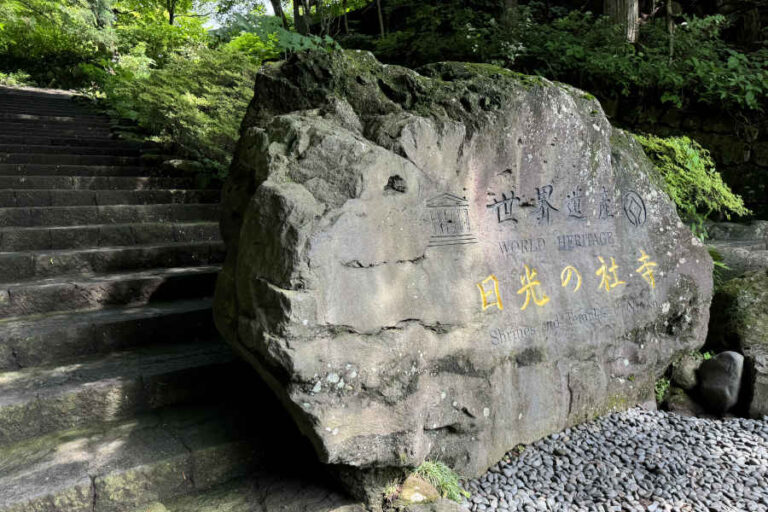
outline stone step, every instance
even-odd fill
[[[0,122],[38,122],[48,124],[74,122],[79,121],[109,124],[115,122],[108,116],[102,112],[86,108],[82,108],[76,105],[34,105],[19,103],[14,103],[0,100]]]
[[[190,189],[195,187],[195,178],[191,176],[183,177],[113,176],[38,176],[18,175],[12,176],[0,175],[0,189],[49,189],[72,190],[143,190],[166,189]]]
[[[54,128],[50,129],[41,126],[36,129],[24,129],[18,128],[0,127],[0,138],[4,139],[8,137],[21,136],[28,140],[34,137],[65,139],[89,139],[89,145],[97,145],[101,142],[115,140],[119,140],[119,135],[111,130],[105,129],[87,129],[79,130],[75,128],[69,128],[65,129],[59,128]]]
[[[224,257],[224,247],[222,242],[190,242],[186,243],[170,243],[132,247],[106,247],[53,251],[35,251],[0,253],[0,282],[15,282],[86,273],[94,274],[147,269],[221,264]]]
[[[57,91],[55,92],[43,89],[33,88],[18,88],[6,86],[0,86],[0,98],[5,99],[18,99],[27,102],[39,103],[46,101],[50,101],[55,103],[76,104],[73,99],[74,95],[69,93]]]
[[[47,124],[55,123],[57,118],[66,119],[70,118],[90,120],[109,120],[110,118],[105,116],[97,111],[92,111],[80,109],[41,108],[22,106],[7,106],[0,104],[0,113],[5,114],[4,120],[13,121],[23,120],[38,117],[43,117],[50,118],[40,122],[44,122]]]
[[[160,301],[165,302],[177,299],[188,299],[209,297],[213,295],[217,275],[220,270],[220,266],[201,266],[197,267],[167,268],[135,272],[122,272],[103,275],[81,276],[65,276],[18,283],[0,283],[0,318],[13,319],[11,318],[53,312],[93,310],[113,306],[137,306]]]
[[[0,112],[9,113],[17,113],[33,115],[74,117],[83,116],[96,116],[105,117],[104,113],[98,109],[89,107],[86,105],[78,105],[73,103],[57,104],[46,103],[44,102],[40,104],[15,101],[9,101],[0,96]]]
[[[88,155],[70,154],[30,153],[0,153],[0,163],[9,164],[40,164],[63,165],[97,165],[118,166],[122,165],[131,166],[141,166],[141,160],[139,156]]]
[[[749,251],[753,251],[768,250],[768,239],[738,239],[734,240],[712,240],[708,241],[709,244],[718,249],[741,249]]]
[[[206,341],[215,338],[216,332],[212,315],[210,297],[190,300],[180,300],[167,303],[154,303],[139,307],[121,307],[85,312],[72,312],[41,315],[12,319],[0,319],[0,370],[5,370],[52,364],[78,357],[99,354],[141,346],[176,342],[180,340],[187,342]]]
[[[111,127],[107,125],[81,125],[73,123],[67,124],[61,123],[57,124],[14,121],[0,121],[0,133],[11,135],[18,134],[63,136],[71,134],[90,137],[112,137]]]
[[[101,145],[95,146],[79,146],[55,145],[11,144],[5,144],[0,141],[0,154],[26,154],[91,155],[122,156],[128,156],[139,157],[141,153],[140,148],[136,146],[130,147],[105,147]]]
[[[83,115],[90,116],[99,116],[104,117],[106,114],[98,109],[87,105],[76,104],[72,102],[61,104],[32,103],[28,102],[21,102],[14,100],[8,100],[0,94],[0,111],[10,113],[20,113],[36,115],[71,116],[79,116]]]
[[[34,207],[16,207],[0,208],[0,227],[20,227],[67,226],[97,224],[119,224],[145,222],[169,222],[214,221],[219,220],[219,204],[185,204],[114,205],[110,206],[56,206]]]
[[[75,147],[84,146],[95,146],[107,148],[120,148],[124,147],[129,148],[155,147],[157,143],[149,142],[142,142],[124,139],[120,139],[111,134],[108,138],[100,137],[96,138],[82,137],[68,137],[55,134],[46,136],[36,135],[0,134],[0,144],[9,145],[43,145]]]
[[[8,122],[12,123],[39,124],[61,125],[74,124],[78,126],[110,126],[114,123],[110,118],[102,115],[96,115],[89,113],[66,115],[57,114],[49,111],[44,113],[12,112],[0,106],[0,124]]]
[[[301,465],[310,466],[307,470],[297,474],[280,468],[273,470],[272,460],[267,460],[268,470],[227,482],[202,492],[197,492],[163,502],[156,502],[131,512],[254,512],[254,503],[263,504],[257,511],[312,512],[365,512],[364,506],[341,493],[332,482],[322,479],[323,469],[303,460]],[[443,509],[425,509],[429,510],[445,510]]]
[[[0,373],[0,447],[26,439],[43,436],[57,431],[88,427],[124,420],[143,412],[172,405],[218,399],[217,394],[226,392],[225,383],[235,357],[230,348],[220,340],[195,344],[185,343],[147,347],[88,358],[74,359],[51,366],[36,367]]]
[[[114,224],[53,227],[15,228],[0,228],[0,252],[35,251],[118,246],[130,246],[171,242],[199,242],[206,241],[215,242],[221,240],[218,222],[200,222],[178,223],[161,222],[157,223]]]
[[[131,205],[209,203],[218,203],[220,198],[220,191],[214,190],[177,189],[153,190],[47,190],[27,189],[0,189],[0,208],[13,207],[40,206],[86,206]]]
[[[245,428],[241,412],[211,406],[206,408],[171,408],[147,414],[125,422],[99,427],[61,432],[11,445],[0,450],[0,512],[122,512],[136,509],[148,503],[167,500],[196,491],[203,491],[216,485],[245,475],[254,470],[259,460],[260,445],[267,442],[258,438],[258,430]]]
[[[13,176],[19,175],[24,176],[135,176],[169,176],[169,171],[151,167],[120,165],[65,165],[43,164],[20,164],[0,163],[0,175]],[[177,177],[183,173],[176,172]]]

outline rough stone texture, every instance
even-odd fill
[[[748,223],[725,222],[707,223],[707,232],[710,237],[716,240],[768,240],[768,221],[760,220],[755,220]]]
[[[299,477],[281,472],[270,474],[257,474],[245,479],[234,481],[205,492],[182,497],[165,503],[163,512],[348,512],[365,512],[362,505],[354,503],[333,488],[305,476]]]
[[[672,365],[671,378],[672,383],[685,390],[691,390],[696,387],[697,381],[696,373],[703,360],[703,356],[698,353],[690,353],[684,355]]]
[[[714,240],[709,243],[715,250],[726,267],[722,268],[718,271],[724,281],[740,277],[747,273],[763,269],[768,269],[768,242],[761,240],[724,241]]]
[[[681,415],[693,417],[698,417],[706,412],[703,407],[699,404],[681,388],[672,386],[670,389],[664,405],[667,411]]]
[[[760,350],[754,349],[749,352],[748,359],[751,390],[751,398],[749,402],[749,416],[757,418],[768,415],[768,351],[763,348]]]
[[[440,497],[440,493],[428,482],[416,475],[410,475],[402,485],[398,498],[401,503],[405,505],[412,504],[425,504],[437,501]]]
[[[709,411],[719,413],[724,413],[736,405],[739,398],[744,362],[744,358],[741,354],[731,351],[727,351],[716,355],[711,359],[703,362],[698,371],[699,389],[699,394],[701,401]]]
[[[710,238],[708,242],[714,249],[727,268],[720,268],[718,272],[723,280],[727,280],[742,276],[748,272],[768,268],[768,221],[755,220],[748,223],[720,222],[707,223],[706,228]]]
[[[301,54],[260,72],[224,194],[223,229],[229,256],[217,285],[217,326],[233,346],[258,369],[284,401],[325,462],[349,468],[407,468],[429,457],[441,459],[465,475],[477,475],[519,442],[527,442],[612,409],[623,409],[652,397],[653,382],[676,356],[700,346],[705,337],[712,286],[710,255],[677,217],[674,207],[656,184],[659,178],[637,144],[608,123],[597,102],[576,89],[489,66],[449,63],[431,65],[417,72],[380,64],[367,53]],[[653,278],[640,267],[653,262]]]
[[[749,388],[746,393],[749,404],[749,416],[758,418],[768,414],[768,269],[748,273],[741,278],[731,280],[720,287],[713,300],[712,309],[713,314],[707,344],[715,350],[733,350],[743,353],[746,359],[747,384]]]
[[[468,508],[457,503],[446,499],[442,499],[432,503],[417,505],[410,505],[404,508],[401,512],[467,512]]]

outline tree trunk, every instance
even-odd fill
[[[380,37],[384,37],[385,36],[385,32],[383,14],[381,4],[381,0],[376,0],[378,16],[379,25],[380,29]]]
[[[610,17],[614,23],[624,28],[627,41],[633,43],[637,42],[639,27],[639,0],[604,0],[604,14]]]
[[[286,16],[282,7],[281,0],[269,0],[273,8],[275,15],[281,18],[284,29],[288,30],[289,28],[288,21]]]
[[[511,28],[515,26],[518,4],[518,0],[504,0],[504,10],[502,16],[502,20],[506,28]]]
[[[343,0],[342,3],[342,8],[344,13],[343,16],[344,27],[344,31],[347,35],[349,32],[349,26],[347,12],[347,8],[348,0]]]
[[[307,27],[305,23],[305,20],[301,11],[303,9],[306,13],[306,8],[303,2],[301,2],[298,0],[293,1],[294,24],[297,32],[303,35],[307,35]]]
[[[311,8],[312,0],[301,0],[302,8],[303,22],[305,29],[305,34],[309,36],[312,32],[311,29]]]
[[[175,20],[175,8],[176,4],[175,0],[167,0],[166,4],[169,18],[169,25],[173,25]]]
[[[666,0],[666,18],[669,36],[669,62],[671,63],[673,59],[674,55],[674,36],[675,26],[673,16],[673,5],[672,0]]]

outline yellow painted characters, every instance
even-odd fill
[[[491,274],[485,279],[479,283],[476,284],[480,291],[482,302],[482,310],[484,311],[489,308],[495,306],[500,310],[503,310],[503,303],[499,291],[499,285],[498,280],[495,275]],[[491,287],[490,291],[487,290],[489,283]],[[489,301],[489,297],[493,297],[493,300]]]
[[[522,285],[522,286],[517,292],[518,295],[525,293],[525,299],[524,303],[520,309],[525,310],[532,299],[536,306],[540,307],[545,305],[551,300],[542,290],[539,297],[537,294],[537,290],[542,284],[536,279],[537,273],[535,269],[531,269],[528,265],[524,265],[525,273],[519,277]]]
[[[541,308],[550,302],[550,298],[545,292],[537,270],[531,265],[523,264],[523,271],[519,276],[521,287],[516,291],[517,295],[523,295],[520,310],[527,310],[531,304]],[[619,286],[627,285],[627,282],[621,279],[619,273],[619,267],[614,256],[609,257],[609,264],[603,256],[597,256],[600,265],[594,274],[600,278],[597,289],[607,294]],[[475,284],[480,292],[482,311],[495,307],[502,311],[504,307],[501,296],[499,279],[491,273],[487,278]],[[569,264],[562,268],[560,275],[561,286],[569,290],[569,293],[576,294],[582,288],[583,276],[575,265]],[[658,266],[644,250],[640,250],[640,256],[637,260],[642,264],[634,271],[644,279],[651,289],[655,289],[656,281],[655,270]]]
[[[658,266],[656,262],[650,261],[650,256],[646,254],[644,250],[641,250],[641,257],[636,260],[643,264],[637,269],[636,268],[636,273],[639,273],[648,284],[650,285],[651,289],[655,289],[655,279],[653,269]]]
[[[573,265],[568,265],[562,270],[561,275],[561,283],[562,287],[567,287],[574,275],[576,276],[576,282],[575,286],[573,290],[575,292],[579,290],[582,283],[582,279],[581,274]]]
[[[611,262],[611,266],[609,268],[602,256],[597,256],[601,264],[600,268],[594,273],[602,278],[597,288],[604,289],[606,293],[607,293],[614,288],[620,285],[626,284],[626,282],[619,279],[617,273],[618,268],[613,257],[610,258]]]

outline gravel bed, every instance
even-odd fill
[[[637,408],[604,417],[550,436],[524,448],[520,455],[514,449],[480,478],[463,482],[472,495],[464,505],[473,511],[657,511],[668,510],[691,511],[768,511],[768,420],[691,418],[663,412],[652,412]]]

